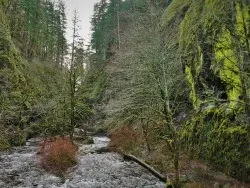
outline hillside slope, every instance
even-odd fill
[[[62,117],[65,112],[64,108],[65,104],[62,103],[66,89],[65,82],[65,72],[62,71],[51,62],[43,61],[37,56],[32,58],[33,60],[26,58],[19,48],[15,45],[20,38],[13,37],[13,31],[10,26],[10,22],[12,14],[8,13],[12,6],[13,1],[1,0],[0,5],[0,87],[0,150],[8,148],[12,146],[25,144],[27,138],[31,137],[38,134],[48,135],[52,135],[60,132],[58,127],[60,126],[61,132],[65,131],[64,120]],[[18,28],[21,25],[17,25]]]

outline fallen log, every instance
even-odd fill
[[[132,155],[127,154],[123,154],[123,158],[126,160],[131,160],[139,164],[148,170],[160,180],[166,183],[167,181],[167,177],[165,177],[165,176],[161,174],[152,167],[150,166],[149,165],[138,158]]]

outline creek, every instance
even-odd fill
[[[124,160],[120,154],[112,152],[99,152],[108,147],[109,142],[109,138],[104,136],[94,136],[94,144],[88,144],[90,145],[83,144],[79,146],[78,161],[77,165],[67,171],[66,175],[63,179],[47,172],[39,167],[39,156],[37,153],[39,146],[40,139],[32,139],[28,140],[26,146],[12,148],[11,150],[0,153],[0,188],[31,188],[35,187],[40,188],[137,188],[164,188],[165,184],[159,180],[146,169],[134,162]]]

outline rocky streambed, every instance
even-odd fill
[[[34,188],[32,187],[44,188],[107,188],[164,188],[165,184],[161,182],[148,171],[136,163],[128,161],[124,161],[122,156],[116,153],[106,152],[101,153],[99,152],[107,147],[109,142],[108,138],[103,136],[94,137],[94,144],[84,145],[79,145],[78,164],[67,172],[65,177],[61,178],[47,172],[39,167],[39,155],[37,155],[39,139],[32,139],[28,141],[26,146],[13,148],[12,150],[0,153],[0,188]]]

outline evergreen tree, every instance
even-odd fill
[[[58,1],[57,5],[53,2],[49,0],[22,0],[18,1],[10,1],[8,9],[8,14],[10,21],[11,33],[15,41],[17,41],[20,49],[22,53],[26,58],[31,59],[38,57],[43,60],[49,59],[54,61],[52,62],[61,67],[64,65],[63,58],[67,51],[65,35],[66,31],[66,21],[65,6],[63,1]]]

